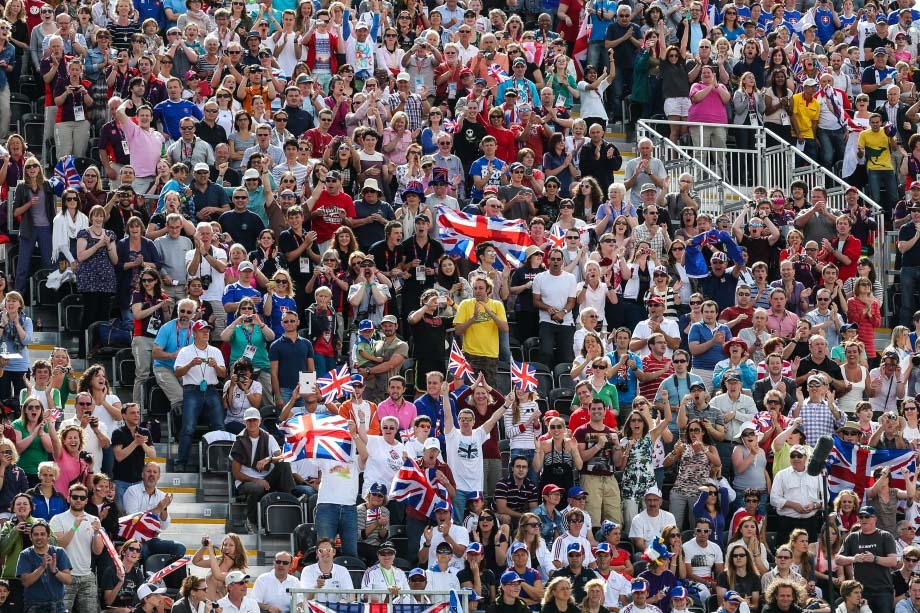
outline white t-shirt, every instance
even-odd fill
[[[711,541],[708,541],[704,547],[700,547],[694,538],[683,544],[683,551],[686,559],[691,565],[692,569],[692,573],[699,577],[710,577],[715,578],[715,573],[713,569],[715,564],[723,564],[724,560],[723,554],[721,548]]]
[[[216,370],[206,362],[213,357],[218,365],[224,366],[224,359],[220,350],[210,345],[203,349],[199,349],[193,344],[180,349],[175,360],[175,367],[179,368],[189,364],[196,358],[202,358],[203,363],[192,366],[182,378],[182,385],[199,385],[201,381],[206,381],[208,385],[218,386],[219,382]]]
[[[324,587],[331,589],[353,589],[353,584],[349,572],[345,567],[333,563],[331,571],[331,578],[324,579]],[[300,581],[302,587],[306,589],[315,589],[317,585],[317,580],[322,573],[318,564],[313,564],[303,569]],[[312,600],[321,602],[334,601],[347,601],[350,597],[347,595],[340,595],[326,594],[322,592],[318,592],[313,594]]]
[[[426,574],[427,580],[426,589],[433,591],[442,591],[446,592],[451,590],[460,591],[460,584],[457,575],[457,568],[448,567],[447,572],[431,570],[426,570]],[[448,602],[449,596],[430,596],[432,603],[437,603]]]
[[[247,408],[251,406],[247,398],[246,393],[237,385],[230,400],[230,406],[226,409],[225,424],[233,422],[244,423],[243,414]],[[263,389],[261,383],[257,380],[253,380],[250,387],[250,393],[255,394],[263,394]],[[231,383],[228,379],[222,387],[225,394]]]
[[[427,566],[430,568],[437,564],[437,558],[436,549],[439,544],[445,540],[439,528],[436,525],[432,530],[432,535],[429,549]],[[452,522],[448,532],[450,536],[456,544],[465,546],[469,544],[469,533],[463,526],[455,524]],[[463,557],[452,556],[448,567],[457,571],[464,569],[464,561]],[[424,533],[419,540],[419,549],[423,548],[425,541]]]
[[[541,296],[541,301],[548,306],[560,309],[565,308],[568,299],[576,297],[577,280],[573,274],[563,271],[558,275],[552,275],[548,270],[537,275],[533,280],[532,293]],[[541,322],[561,323],[551,319],[548,311],[541,310],[539,316]],[[560,325],[573,325],[572,311],[568,311]]]
[[[122,420],[115,420],[106,409],[103,405],[100,404],[95,406],[92,416],[98,418],[101,425],[105,425],[109,433],[112,433],[123,424]],[[117,395],[109,394],[105,398],[105,402],[120,409],[121,404],[121,400]]]
[[[620,596],[625,596],[628,600],[631,596],[631,582],[618,572],[612,570],[606,580],[605,602],[604,605],[609,608],[612,607],[621,607]]]
[[[607,117],[607,112],[603,102],[603,94],[609,84],[605,78],[595,90],[587,90],[588,83],[585,81],[578,82],[577,89],[581,92],[580,101],[581,104],[580,111],[580,117]]]
[[[264,471],[259,471],[251,467],[241,465],[240,469],[243,474],[250,477],[261,479],[268,475],[274,468],[274,464],[269,464]],[[280,450],[279,442],[272,436],[267,436],[268,446],[268,452],[269,456],[273,455]],[[252,455],[254,460],[258,444],[258,438],[249,437],[252,443]],[[241,481],[237,481],[236,484],[238,488]],[[255,464],[251,460],[250,464]]]
[[[382,436],[369,435],[367,443],[368,457],[364,471],[363,495],[366,495],[370,487],[375,483],[382,483],[389,489],[394,477],[403,464],[403,453],[407,450],[402,442],[397,442],[393,445],[389,445]]]
[[[445,437],[448,464],[452,469],[457,490],[470,492],[483,490],[484,470],[482,445],[489,436],[481,426],[472,431],[471,436],[463,436],[459,428],[454,428]]]
[[[322,472],[322,476],[318,493],[317,504],[332,504],[354,506],[358,494],[359,476],[357,457],[353,450],[352,459],[348,464],[333,460],[316,460],[317,465]]]
[[[673,514],[667,511],[659,510],[658,515],[654,518],[649,516],[645,510],[633,518],[630,525],[629,538],[642,538],[648,546],[655,538],[660,537],[665,526],[677,523]]]
[[[211,279],[209,286],[204,292],[201,299],[208,301],[221,301],[223,296],[225,286],[224,273],[217,272],[205,258],[201,258],[196,275],[189,275],[189,278],[200,278],[204,276],[210,275]],[[228,262],[228,257],[226,251],[217,246],[211,245],[211,255],[215,258],[224,262]],[[186,268],[193,258],[196,250],[192,249],[186,252],[185,257]]]
[[[677,321],[671,318],[665,317],[660,324],[660,329],[669,336],[673,338],[679,338],[680,332]],[[648,339],[652,333],[647,319],[639,322],[634,329],[632,336],[633,339]],[[643,346],[635,352],[642,358],[651,353],[647,345],[643,343]],[[667,346],[665,353],[665,357],[670,359],[673,354],[673,350]]]
[[[97,517],[84,512],[84,519],[79,525],[74,533],[71,541],[65,549],[72,565],[72,575],[76,577],[92,575],[92,542],[95,535],[92,525]],[[75,517],[69,510],[52,517],[49,524],[52,534],[70,532],[75,522]]]

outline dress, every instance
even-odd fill
[[[652,486],[656,485],[652,453],[653,448],[651,437],[646,434],[632,446],[622,477],[621,488],[623,499],[643,500],[646,493]]]
[[[551,447],[550,451],[545,454],[542,471],[540,477],[539,488],[541,491],[544,486],[552,483],[567,490],[574,484],[574,462],[571,454],[566,449],[560,450],[556,449],[553,441],[550,441]]]
[[[115,267],[110,261],[107,249],[98,249],[91,257],[80,264],[76,272],[77,285],[79,292],[95,292],[112,294],[116,293],[116,280]],[[82,238],[86,240],[86,247],[91,249],[100,239],[93,237],[89,229],[83,229],[77,235],[78,239]],[[116,241],[115,234],[110,230],[104,230],[112,242]]]

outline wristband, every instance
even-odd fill
[[[71,531],[75,532],[78,530],[78,526],[77,524],[73,524],[71,528]]]

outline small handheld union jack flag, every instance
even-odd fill
[[[518,362],[511,360],[511,376],[512,384],[519,389],[529,392],[537,391],[538,386],[538,381],[536,375],[536,368],[524,362]]]
[[[184,566],[188,565],[191,560],[191,557],[185,556],[173,562],[159,571],[153,574],[148,578],[147,582],[151,584],[155,584],[164,579],[168,575]]]
[[[509,75],[506,72],[499,64],[493,64],[488,67],[487,71],[488,75],[492,77],[497,83],[501,83],[506,81],[510,79]]]
[[[472,367],[470,366],[455,340],[452,343],[448,369],[455,379],[461,379],[465,378],[472,382],[474,374]]]
[[[453,134],[457,133],[458,128],[460,123],[456,120],[447,120],[443,122],[442,127],[445,131]]]
[[[353,393],[354,389],[351,382],[351,375],[346,365],[342,365],[338,372],[334,369],[330,370],[327,377],[317,379],[317,384],[325,402],[329,402],[333,401],[338,397],[343,396],[347,393]]]
[[[561,227],[561,226],[554,224],[549,235],[549,239],[552,245],[552,248],[564,248],[565,242],[565,236],[566,230]]]

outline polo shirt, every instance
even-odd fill
[[[256,289],[250,286],[244,286],[238,281],[229,285],[225,288],[222,300],[223,305],[230,303],[239,303],[244,297],[261,298],[262,294]],[[227,324],[228,326],[236,319],[236,313],[227,312]],[[256,302],[256,308],[261,314],[261,302]]]
[[[300,372],[307,371],[307,360],[312,359],[314,355],[312,343],[308,340],[299,336],[294,340],[282,335],[270,344],[269,355],[270,362],[278,362],[278,377],[279,385],[283,388],[293,388],[298,384]]]
[[[801,360],[797,371],[795,377],[801,376],[812,370],[816,370],[828,375],[832,381],[836,381],[843,380],[842,372],[839,365],[830,358],[826,356],[820,364],[814,362],[810,354]],[[803,392],[807,397],[807,379],[801,386]]]
[[[160,102],[154,107],[154,119],[162,124],[164,131],[169,135],[172,140],[179,140],[181,133],[179,126],[180,120],[186,117],[192,117],[198,120],[202,120],[204,116],[202,111],[193,102],[186,100],[173,101],[168,99]]]
[[[65,590],[64,584],[59,581],[48,578],[50,580],[40,580],[23,589],[23,603],[26,607],[34,603],[47,603],[63,601]],[[16,576],[20,577],[33,571],[44,564],[43,556],[36,553],[33,547],[28,547],[21,552],[18,558],[16,569]],[[65,549],[54,546],[49,546],[48,553],[56,556],[57,567],[62,570],[70,570],[72,566]]]
[[[715,334],[720,331],[724,333],[726,341],[731,338],[731,330],[723,324],[717,324],[714,330],[709,327],[705,322],[701,321],[692,325],[688,334],[688,343],[693,342],[705,343],[712,339]],[[723,349],[722,345],[715,344],[704,353],[693,356],[693,368],[710,371],[714,369],[716,364],[724,357]]]
[[[540,503],[540,495],[535,484],[529,478],[525,477],[520,487],[517,486],[513,476],[509,476],[508,478],[498,481],[495,487],[494,494],[494,499],[504,498],[509,509],[519,512],[527,512],[531,511],[531,507],[530,503]]]
[[[144,450],[138,446],[124,459],[114,464],[112,479],[129,483],[136,483],[140,481],[142,472],[147,461]],[[134,436],[126,426],[121,426],[113,431],[111,438],[111,447],[119,446],[126,447],[133,442]],[[149,442],[152,433],[147,429],[139,426],[135,429],[137,433],[148,437]]]
[[[189,186],[192,192],[192,196],[187,205],[189,212],[192,217],[191,221],[194,223],[198,222],[197,214],[199,209],[203,209],[207,207],[219,207],[221,208],[230,206],[230,198],[223,188],[210,181],[204,191],[198,190],[193,180]]]

